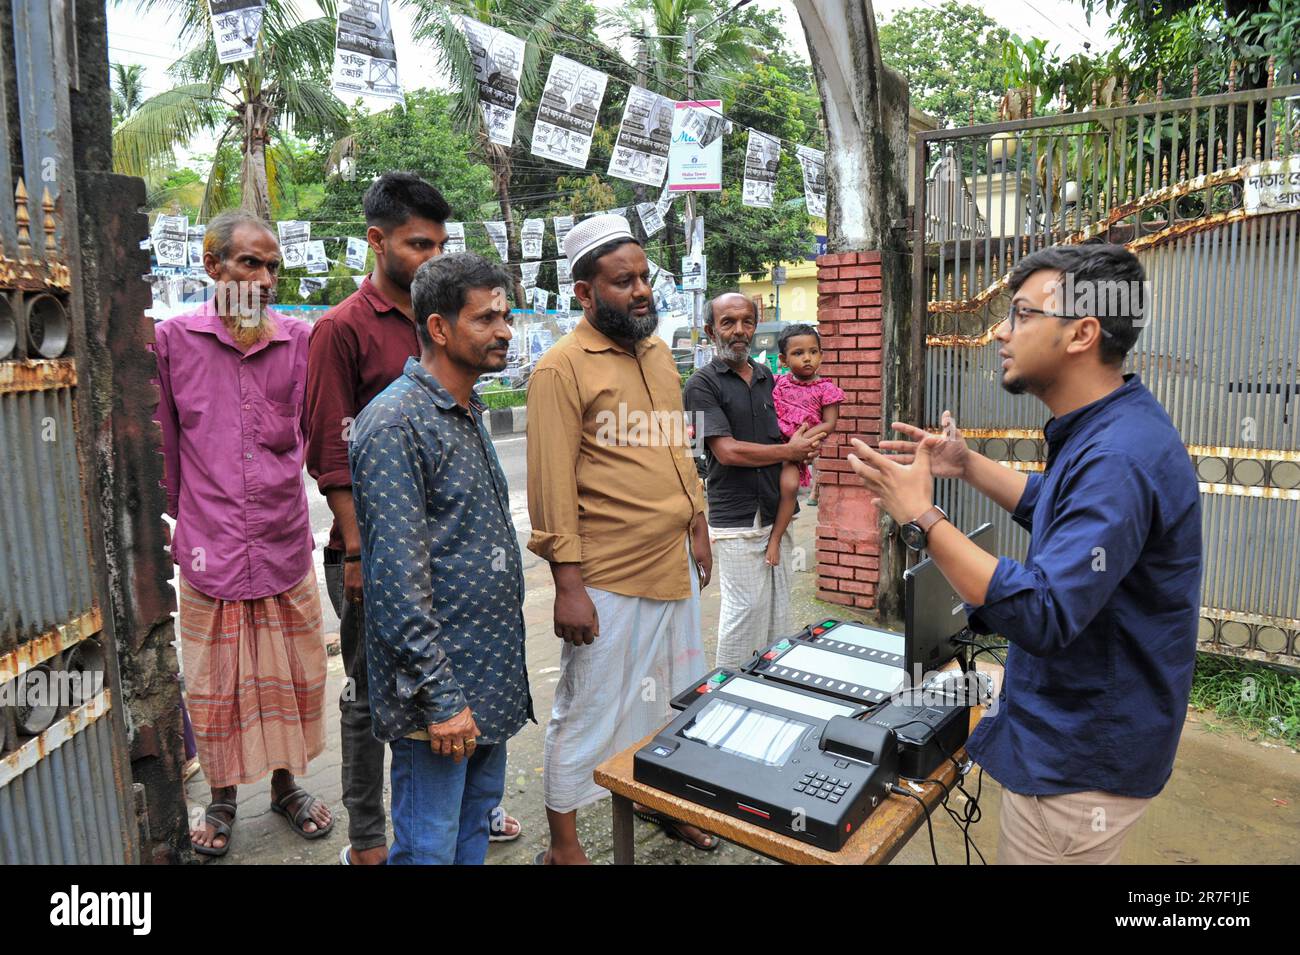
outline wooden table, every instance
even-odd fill
[[[870,816],[839,852],[834,852],[785,836],[636,781],[633,776],[633,755],[658,734],[652,734],[601,764],[594,772],[595,781],[612,792],[614,864],[634,864],[633,802],[698,827],[776,861],[793,864],[863,865],[888,863],[925,823],[924,813],[916,800],[893,793]],[[943,788],[933,783],[922,785],[918,795],[932,813],[943,799]],[[953,762],[947,760],[931,775],[950,787],[957,775]],[[995,697],[1001,680],[1001,667],[980,663],[977,668],[993,677]],[[971,709],[971,729],[984,714],[983,706]],[[964,760],[965,747],[953,755]]]

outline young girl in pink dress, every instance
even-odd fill
[[[835,428],[844,394],[834,382],[817,374],[822,359],[819,334],[813,326],[806,324],[792,324],[781,332],[778,342],[781,363],[790,369],[789,373],[777,377],[773,394],[779,425],[787,440],[801,427],[808,426],[806,437],[828,435]],[[798,488],[812,486],[809,467],[788,462],[783,465],[780,484],[781,497],[766,553],[766,562],[774,566],[780,563],[780,540],[793,517]],[[808,503],[816,504],[815,486]]]

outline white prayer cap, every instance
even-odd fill
[[[600,214],[577,223],[569,232],[564,240],[565,252],[571,268],[576,268],[579,261],[605,243],[620,239],[634,239],[629,223],[624,216],[609,214]]]

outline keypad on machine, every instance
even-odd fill
[[[793,788],[797,792],[810,794],[815,798],[824,799],[832,803],[839,803],[851,786],[850,780],[829,776],[825,773],[816,773],[810,772],[805,774]]]

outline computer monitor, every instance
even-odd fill
[[[959,646],[954,640],[968,624],[964,603],[930,557],[904,572],[905,592],[905,609],[904,662],[909,686],[917,681],[917,677],[941,668],[957,654]],[[995,529],[991,523],[984,523],[967,536],[989,553],[995,553]]]

